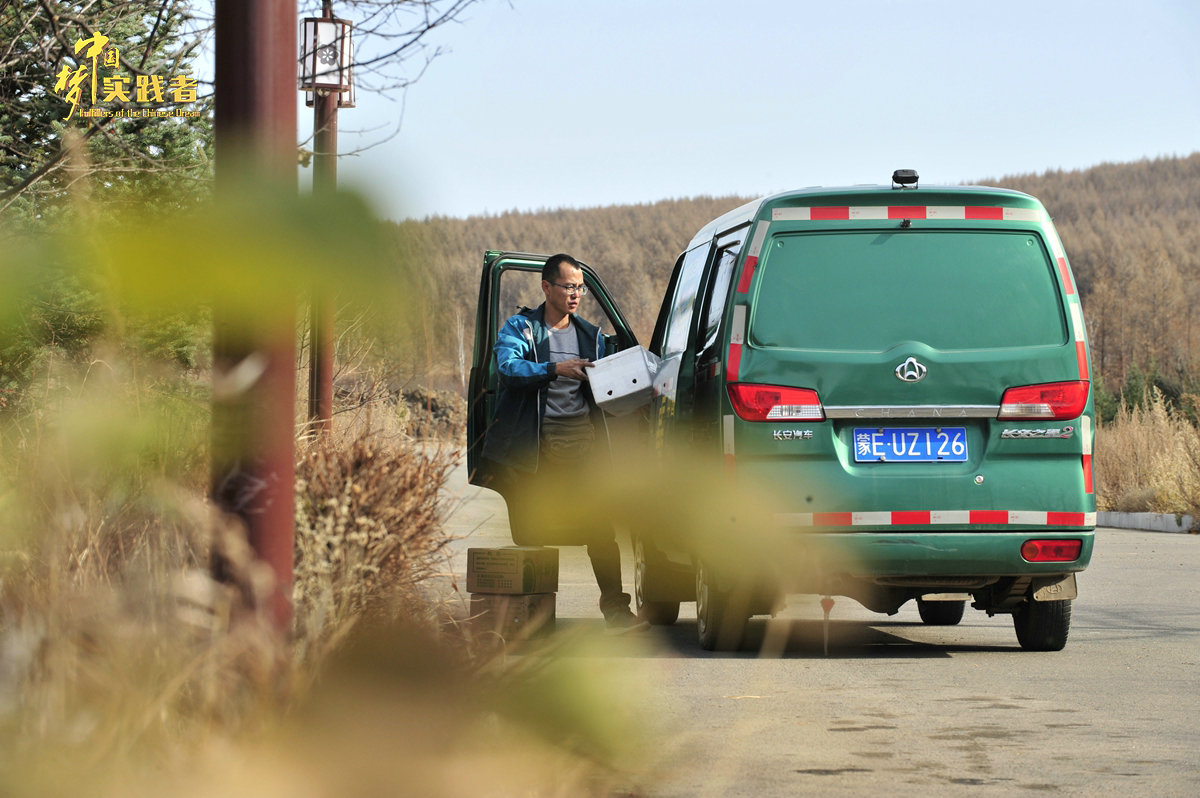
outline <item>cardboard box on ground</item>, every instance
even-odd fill
[[[497,633],[507,641],[550,631],[554,627],[558,573],[558,552],[556,548],[510,546],[498,548],[468,548],[467,589],[471,596],[471,614],[475,633]]]
[[[559,552],[557,548],[539,547],[509,546],[498,548],[468,548],[467,587],[468,593],[515,594],[553,593],[557,591],[558,583]]]
[[[555,623],[556,593],[548,593],[516,595],[512,594],[471,594],[471,612],[474,634],[497,633],[507,641],[511,641],[540,634],[546,634],[553,630]]]

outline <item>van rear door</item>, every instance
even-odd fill
[[[796,483],[809,485],[818,499],[802,509],[816,526],[851,518],[856,527],[887,526],[934,511],[946,520],[970,512],[971,525],[1016,517],[1035,526],[1041,518],[1073,520],[1084,527],[1094,507],[1087,471],[1092,431],[1089,374],[1081,316],[1056,268],[1052,241],[1036,225],[979,225],[952,223],[801,225],[773,225],[758,262],[744,345],[738,347],[738,366],[728,376],[751,401],[771,386],[787,386],[786,412],[810,408],[823,423],[816,427],[801,414],[795,424],[740,424],[737,447],[740,471],[785,490]],[[1032,417],[1022,407],[1056,402],[1049,394],[1062,395],[1062,406]],[[743,422],[752,410],[734,410]]]
[[[484,256],[477,307],[473,355],[468,387],[467,454],[470,483],[481,484],[479,470],[486,431],[492,415],[498,380],[493,350],[498,332],[508,318],[523,307],[536,307],[543,302],[540,273],[549,255],[496,251],[487,251]],[[580,262],[589,291],[580,303],[579,316],[601,327],[603,333],[614,338],[615,344],[609,354],[637,345],[636,337],[610,292],[593,268]]]

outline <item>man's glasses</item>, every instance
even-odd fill
[[[578,295],[583,296],[588,293],[588,287],[584,284],[575,285],[552,283],[551,284],[561,288],[569,295]]]

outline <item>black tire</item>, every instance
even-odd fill
[[[643,542],[639,537],[634,540],[634,557],[635,561],[634,578],[635,602],[639,618],[655,626],[669,626],[677,621],[680,610],[680,601],[648,601],[644,598],[646,590],[647,579],[653,570],[652,566],[648,563]]]
[[[1071,600],[1041,602],[1028,600],[1013,613],[1014,628],[1021,648],[1028,651],[1058,651],[1064,648],[1068,637],[1071,615]]]
[[[953,601],[927,601],[918,597],[917,602],[917,608],[921,619],[924,624],[934,626],[950,626],[957,625],[963,618],[966,604],[965,600]]]
[[[696,602],[698,641],[705,650],[733,651],[741,648],[749,616],[745,613],[745,602],[739,602],[740,607],[734,606],[730,592],[719,590],[713,580],[711,569],[701,561],[696,568]]]

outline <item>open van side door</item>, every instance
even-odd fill
[[[734,270],[748,226],[744,224],[713,238],[700,243],[681,255],[676,264],[656,326],[650,349],[662,359],[656,379],[652,426],[656,448],[667,450],[689,445],[708,447],[719,445],[720,433],[718,422],[724,381],[721,344],[727,302]]]
[[[483,484],[479,473],[485,436],[491,419],[497,390],[498,377],[493,349],[498,332],[508,318],[524,307],[536,307],[544,301],[540,273],[549,255],[487,251],[484,256],[477,307],[473,353],[468,389],[467,454],[469,481],[473,484]],[[592,267],[580,262],[588,292],[580,303],[579,316],[599,326],[611,344],[603,354],[607,355],[637,345],[636,337],[610,292]]]
[[[719,448],[721,444],[720,416],[725,385],[725,353],[723,346],[728,301],[734,272],[749,226],[743,226],[719,236],[714,243],[709,266],[702,283],[702,290],[699,294],[690,342],[686,354],[690,360],[680,371],[690,378],[690,412],[693,443],[699,448]],[[680,390],[687,390],[689,386],[685,385]]]

